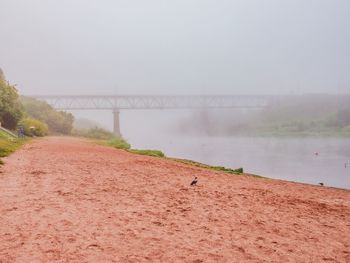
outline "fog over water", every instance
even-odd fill
[[[325,183],[323,185],[350,189],[350,139],[338,138],[283,138],[261,137],[213,137],[197,136],[193,137],[184,135],[180,136],[170,136],[166,134],[155,138],[138,134],[136,136],[131,135],[129,140],[135,147],[144,148],[161,148],[167,156],[189,159],[217,166],[222,166],[234,168],[243,167],[245,172],[260,175],[271,178],[314,184]]]
[[[1,27],[0,56],[0,65],[10,83],[15,84],[21,94],[30,95],[110,94],[161,95],[191,94],[198,95],[223,94],[281,94],[285,95],[316,94],[350,94],[350,0],[236,0],[184,0],[170,1],[152,0],[148,1],[134,0],[125,1],[47,0],[0,0],[0,23]],[[121,111],[121,127],[123,135],[137,147],[159,148],[170,154],[210,163],[231,166],[243,166],[248,171],[268,176],[313,183],[322,180],[334,186],[349,187],[344,177],[350,170],[340,170],[346,160],[350,159],[348,139],[304,139],[258,138],[253,140],[248,138],[207,136],[205,127],[197,127],[197,135],[179,128],[184,121],[191,123],[191,117],[198,113],[184,110],[158,111]],[[74,111],[75,116],[91,119],[107,129],[112,129],[112,113],[108,111]],[[228,123],[236,123],[238,117],[230,113],[226,113]],[[328,180],[326,173],[333,172],[341,177]],[[318,159],[313,155],[313,151],[322,151]],[[284,146],[288,148],[288,153],[283,153]],[[301,176],[296,170],[304,170]]]
[[[327,186],[331,186],[350,189],[350,138],[318,137],[275,137],[209,136],[202,133],[197,135],[175,132],[172,128],[186,116],[186,111],[149,111],[140,118],[138,111],[125,112],[123,119],[137,119],[140,125],[140,129],[134,129],[132,124],[128,121],[124,122],[123,130],[128,140],[135,148],[154,149],[162,149],[167,156],[194,160],[205,163],[233,168],[243,167],[245,172],[252,173],[272,178],[314,184],[323,183]],[[164,123],[159,123],[156,119],[163,119]],[[170,120],[166,118],[169,114],[173,117]]]

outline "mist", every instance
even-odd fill
[[[200,0],[167,2],[158,0],[148,1],[40,1],[0,0],[1,41],[0,46],[0,66],[5,72],[8,80],[16,86],[21,94],[27,95],[46,94],[188,94],[292,94],[315,93],[348,93],[350,89],[350,33],[348,29],[350,5],[349,1],[301,1],[259,0],[241,1],[204,1]],[[75,112],[78,117],[92,117],[106,127],[111,128],[111,114]]]
[[[314,1],[257,0],[241,1],[205,1],[201,0],[166,2],[158,0],[148,1],[81,1],[0,0],[1,41],[0,46],[0,64],[9,80],[16,84],[22,94],[30,95],[35,94],[285,94],[350,92],[350,33],[348,29],[350,5],[349,1],[330,1],[326,0]]]

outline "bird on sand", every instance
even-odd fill
[[[195,186],[196,185],[198,181],[197,177],[195,177],[193,181],[192,181],[190,185],[193,186]]]
[[[320,182],[322,183],[319,183],[320,186],[324,186],[324,183]]]

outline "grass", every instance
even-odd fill
[[[157,157],[165,157],[164,153],[162,151],[156,150],[143,150],[135,149],[132,149],[128,150],[129,152],[137,154],[150,156]]]
[[[129,152],[137,154],[150,156],[157,157],[165,157],[164,153],[158,150],[148,150],[150,149],[145,150],[135,149],[131,149],[131,145],[125,140],[124,139],[119,137],[114,137],[116,138],[112,138],[106,141],[95,141],[100,144],[110,146],[119,149],[123,149],[128,151]]]
[[[5,139],[9,140],[17,138],[16,137],[9,133],[4,130],[3,131],[1,127],[0,129],[0,139]]]
[[[131,153],[149,156],[161,158],[165,158],[182,163],[189,165],[198,167],[212,170],[219,171],[231,174],[240,175],[244,173],[243,168],[234,169],[228,168],[221,166],[213,166],[197,162],[190,160],[183,159],[171,158],[166,157],[164,153],[162,151],[158,150],[142,149],[144,150],[138,149],[131,149],[131,148],[130,144],[125,141],[124,139],[120,138],[113,138],[106,141],[102,140],[95,140],[95,143],[99,143],[98,144],[110,146],[118,149],[122,149],[126,150]],[[259,177],[261,176],[257,176],[255,177]]]
[[[11,139],[13,138],[8,139],[7,137],[3,137],[0,133],[0,157],[4,157],[9,155],[15,151],[24,144],[29,141],[26,139]],[[0,165],[4,163],[3,162],[0,158]]]
[[[131,147],[129,143],[122,138],[113,138],[108,140],[104,143],[107,145],[118,149],[123,149],[127,150]]]
[[[25,143],[29,140],[27,139],[19,139],[17,138],[13,135],[1,129],[0,130],[0,158],[5,157],[9,155],[15,151]],[[0,164],[0,165],[4,164],[4,162],[0,159]]]
[[[89,138],[87,139],[93,143],[99,144],[99,145],[112,147],[118,149],[122,149],[127,150],[131,147],[129,143],[122,138],[112,137],[114,138],[107,139]]]
[[[242,174],[243,172],[243,168],[241,168],[233,169],[220,166],[211,166],[211,169],[219,171],[221,171],[233,174]]]
[[[190,160],[185,159],[169,158],[170,159],[175,161],[193,166],[217,171],[221,171],[227,173],[239,175],[244,173],[243,168],[234,169],[222,167],[223,166],[213,166],[197,162]]]
[[[16,139],[12,141],[0,138],[0,157],[4,157],[7,156],[15,151],[21,146],[29,140],[25,139]]]

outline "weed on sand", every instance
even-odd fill
[[[163,152],[159,150],[143,150],[135,149],[132,149],[128,150],[129,152],[137,154],[150,156],[157,157],[165,157],[165,156]]]
[[[109,146],[119,149],[130,149],[131,146],[130,145],[127,141],[122,138],[113,138],[108,140],[107,139],[106,144]]]
[[[4,157],[7,156],[15,151],[20,147],[27,142],[28,142],[28,139],[9,139],[1,137],[0,138],[0,157]],[[2,162],[4,161],[0,160],[0,165],[4,163]]]
[[[190,160],[185,159],[169,158],[172,160],[182,163],[198,167],[208,169],[225,172],[228,173],[239,175],[244,173],[243,168],[234,169],[222,167],[223,166],[213,166],[197,162]]]

